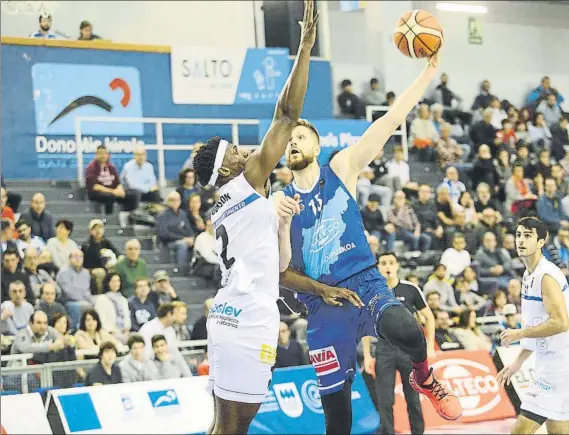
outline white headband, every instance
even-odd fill
[[[218,171],[222,165],[228,144],[227,140],[221,140],[217,149],[216,156],[212,173],[208,185],[215,186],[219,173]]]

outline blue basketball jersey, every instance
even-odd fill
[[[284,188],[285,195],[292,197],[296,194],[300,195],[300,214],[293,217],[291,226],[292,266],[311,278],[332,286],[376,264],[376,260],[365,237],[363,221],[357,204],[342,182],[328,165],[320,168],[320,176],[313,188],[307,191],[300,189],[293,183]]]

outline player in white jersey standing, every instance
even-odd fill
[[[281,205],[278,218],[268,187],[268,178],[283,155],[293,129],[301,114],[307,86],[310,53],[315,41],[317,18],[314,14],[314,0],[306,1],[299,50],[289,78],[281,92],[272,123],[260,148],[251,155],[217,136],[210,139],[195,155],[194,166],[199,183],[220,188],[220,198],[212,208],[211,219],[214,226],[222,275],[222,287],[216,296],[208,317],[208,355],[210,366],[208,390],[214,395],[215,417],[208,433],[223,434],[245,434],[262,403],[272,376],[272,368],[275,361],[280,317],[277,305],[279,294],[279,272],[287,269],[288,263],[280,267],[279,256],[278,233],[283,230],[288,236],[291,214],[301,211],[293,198]],[[296,273],[294,287],[300,291],[322,296],[327,303],[340,304],[336,299],[343,298],[358,306],[363,306],[357,295],[351,291],[322,285]]]
[[[549,434],[569,434],[569,388],[567,384],[569,377],[569,286],[565,277],[559,268],[544,257],[541,251],[547,239],[547,226],[537,218],[527,217],[518,221],[516,231],[516,248],[519,256],[526,266],[522,284],[522,313],[523,325],[522,329],[508,329],[502,333],[501,337],[504,347],[520,340],[522,350],[513,364],[503,369],[497,377],[500,383],[509,382],[512,375],[519,370],[530,355],[535,352],[535,383],[521,398],[521,411],[511,433],[516,434],[534,434],[545,421]]]

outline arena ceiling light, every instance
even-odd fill
[[[479,14],[484,14],[488,12],[487,6],[472,5],[455,3],[450,3],[444,2],[436,4],[436,9],[443,11],[455,12],[459,12]]]

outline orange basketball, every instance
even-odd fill
[[[396,47],[406,56],[413,58],[421,58],[431,56],[438,50],[442,43],[443,39],[443,31],[439,23],[429,12],[422,10],[414,10],[406,13],[397,21],[393,36]]]

